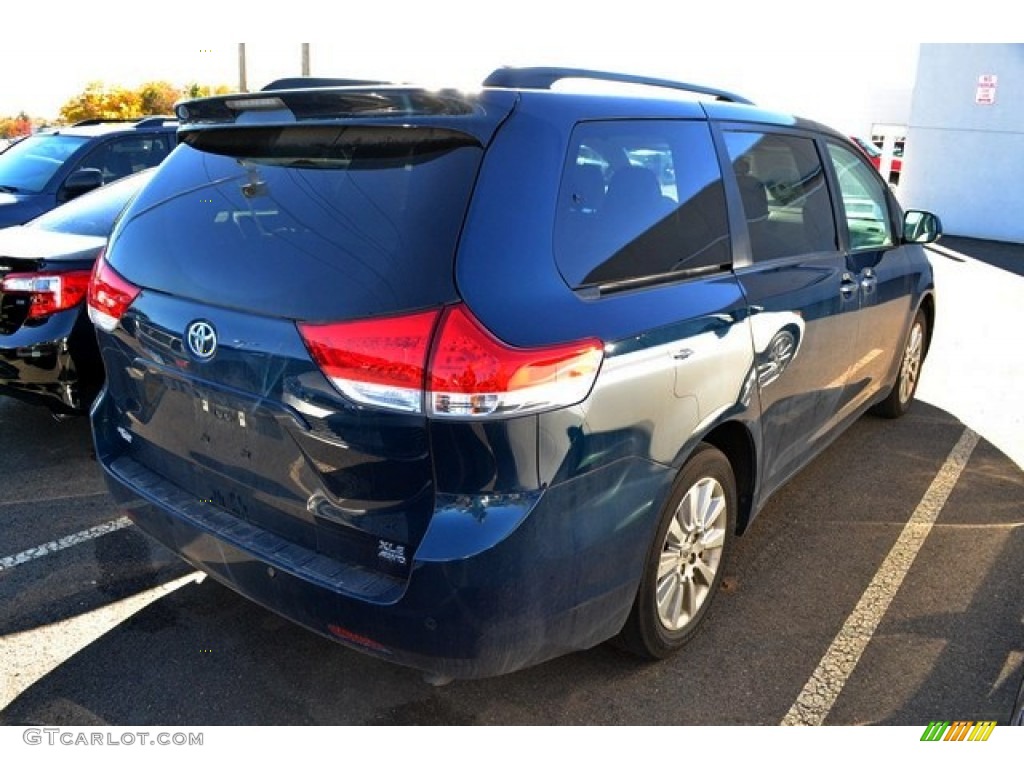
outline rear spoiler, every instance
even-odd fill
[[[419,116],[462,116],[478,114],[477,100],[452,92],[437,92],[416,88],[389,85],[354,88],[340,87],[306,88],[294,90],[266,90],[257,92],[215,96],[181,102],[174,108],[180,122],[192,125],[207,123],[235,123],[245,113],[276,113],[272,119],[282,122],[344,118],[381,118]]]
[[[302,76],[300,77],[291,77],[274,80],[263,87],[262,91],[290,90],[314,88],[337,87],[357,87],[391,85],[388,81],[355,79],[330,78]]]

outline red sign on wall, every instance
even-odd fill
[[[996,97],[997,75],[985,74],[978,77],[975,99],[976,104],[987,105],[995,105]]]

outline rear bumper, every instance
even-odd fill
[[[13,365],[8,358],[0,356],[0,396],[10,397],[33,405],[44,406],[56,413],[74,413],[81,412],[77,383],[73,371],[65,373],[63,379],[60,372],[50,380],[34,380],[30,377],[21,376],[16,360]]]
[[[111,494],[139,528],[209,575],[257,603],[313,631],[354,648],[391,661],[446,676],[469,678],[500,675],[602,642],[618,633],[631,607],[654,522],[660,490],[670,481],[670,472],[650,462],[624,461],[531,495],[510,499],[491,514],[451,523],[456,507],[440,510],[435,517],[446,530],[426,533],[425,542],[443,536],[450,547],[429,547],[431,560],[414,559],[407,579],[346,565],[273,535],[187,494],[125,456],[113,458],[98,438],[97,450]],[[481,537],[478,531],[490,525],[490,533]],[[463,533],[449,539],[449,530]]]
[[[50,317],[40,326],[22,328],[7,336],[0,336],[0,394],[47,407],[56,412],[81,413],[86,410],[103,382],[103,370],[92,326],[85,317],[83,309],[79,307]]]

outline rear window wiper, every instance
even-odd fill
[[[0,185],[0,192],[9,193],[18,193],[20,190],[16,187],[5,185]]]

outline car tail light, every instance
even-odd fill
[[[447,308],[394,317],[327,324],[299,323],[298,328],[314,360],[340,393],[359,403],[413,413],[422,413],[425,406],[429,415],[446,418],[481,418],[523,414],[576,404],[586,398],[594,383],[603,357],[603,342],[595,339],[532,349],[514,348],[495,338],[462,304]]]
[[[402,316],[327,324],[300,323],[298,327],[312,357],[332,383],[340,392],[356,402],[409,412],[421,412],[427,355],[431,338],[440,310],[433,310]]]
[[[484,328],[462,304],[447,309],[441,322],[433,348],[429,368],[428,397],[430,415],[444,417],[481,417],[523,414],[576,404],[587,397],[597,376],[603,357],[603,343],[596,339],[587,339],[566,344],[530,349],[514,348],[500,341]]]
[[[107,332],[113,332],[121,318],[138,295],[141,289],[121,277],[107,262],[102,253],[94,265],[91,278],[88,285],[88,307],[89,317],[95,325]]]
[[[28,311],[27,318],[44,318],[58,312],[72,308],[80,303],[86,295],[90,274],[87,270],[56,273],[43,272],[27,274],[13,273],[4,276],[2,283],[2,293],[18,293],[25,294],[28,300]]]

